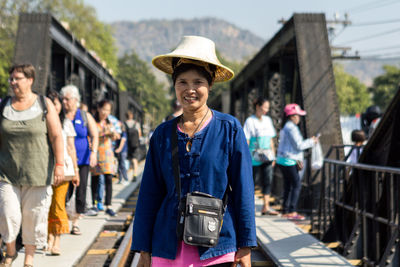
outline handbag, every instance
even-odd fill
[[[225,212],[227,204],[228,196],[227,192],[230,186],[228,185],[222,200],[205,193],[196,191],[186,194],[187,195],[181,199],[181,189],[179,163],[176,128],[177,119],[172,128],[171,149],[175,187],[177,192],[179,203],[178,209],[177,234],[179,240],[183,240],[186,244],[205,247],[213,247],[217,245],[221,228],[223,223],[223,216]]]
[[[311,159],[311,168],[314,170],[318,170],[322,168],[323,164],[323,155],[321,146],[319,142],[318,142],[314,144],[312,148]]]
[[[252,152],[252,156],[254,160],[260,162],[265,163],[269,163],[275,160],[275,155],[272,149],[262,149],[259,147],[259,143],[258,139],[259,139],[258,135],[256,136],[257,140],[255,143],[255,148]]]

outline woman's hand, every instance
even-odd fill
[[[76,173],[72,180],[72,184],[77,187],[79,186],[80,182],[79,170],[78,167],[75,171]]]
[[[243,248],[239,248],[235,255],[235,260],[233,264],[230,266],[234,267],[238,266],[239,263],[241,267],[251,267],[251,249],[248,247],[241,247]]]
[[[96,166],[97,164],[97,151],[92,151],[90,155],[90,163],[89,163],[92,168]]]
[[[137,267],[150,267],[151,265],[151,257],[149,252],[142,252],[144,251],[140,252],[140,256],[139,263],[138,261]]]
[[[58,165],[56,165],[54,169],[54,179],[53,184],[54,186],[58,186],[60,184],[64,181],[64,166]]]

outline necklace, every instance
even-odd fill
[[[192,134],[192,137],[189,136],[189,134],[188,133],[189,138],[189,139],[186,143],[186,151],[189,152],[191,151],[192,143],[195,133],[196,133],[200,126],[202,124],[210,109],[208,109],[206,113]],[[183,116],[182,114],[181,121],[183,132],[186,132],[184,127]]]

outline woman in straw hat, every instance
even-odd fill
[[[233,71],[220,63],[216,56],[214,43],[207,38],[196,36],[185,36],[174,51],[168,54],[155,57],[152,62],[154,66],[172,76],[177,98],[183,108],[183,114],[158,126],[151,139],[138,200],[133,228],[132,249],[141,253],[139,266],[236,266],[239,262],[243,267],[251,266],[250,248],[256,246],[256,237],[254,211],[254,187],[252,179],[251,158],[243,131],[238,120],[231,116],[210,109],[207,105],[208,95],[214,82],[228,81],[234,76]],[[180,195],[184,196],[189,192],[200,191],[222,199],[226,190],[228,194],[228,201],[218,242],[214,247],[191,246],[182,241],[176,234],[178,218],[178,199],[175,187],[171,146],[173,131],[177,133],[177,140],[181,189]]]

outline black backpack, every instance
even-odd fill
[[[135,148],[139,147],[139,132],[136,128],[134,124],[134,126],[129,128],[127,124],[125,123],[126,130],[128,139],[128,147],[131,148]]]

